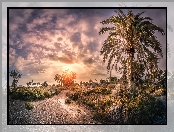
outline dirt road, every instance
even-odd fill
[[[25,101],[15,100],[14,101],[10,100],[9,103],[9,123],[12,124],[102,124],[92,119],[92,115],[89,110],[85,109],[85,107],[81,106],[78,105],[74,103],[70,104],[65,104],[66,96],[66,92],[67,94],[68,90],[64,90],[59,94],[58,95],[51,97],[53,98],[48,98],[44,100],[32,102],[32,103],[34,106],[35,107],[31,110],[29,110],[25,109]]]

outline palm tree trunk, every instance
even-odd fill
[[[110,84],[111,82],[111,69],[110,71]]]
[[[128,90],[131,86],[132,78],[132,65],[133,57],[134,53],[128,53],[127,67],[127,75],[126,73],[127,79],[127,88]]]

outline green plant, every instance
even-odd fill
[[[65,70],[62,75],[56,74],[54,79],[56,79],[54,80],[61,84],[61,87],[63,83],[63,86],[66,86],[64,87],[69,86],[67,87],[74,85],[74,80],[76,77],[76,73],[68,70]]]
[[[25,108],[28,110],[32,110],[34,107],[34,105],[30,102],[26,102],[25,104]]]
[[[46,98],[50,98],[51,96],[52,95],[48,92],[44,92],[45,99]]]
[[[114,111],[118,111],[118,109],[116,109],[109,111],[109,114],[113,116],[119,117],[121,118],[118,118],[114,119],[114,123],[121,124],[164,124],[166,123],[164,117],[166,117],[166,107],[164,103],[159,99],[158,99],[151,95],[143,91],[140,91],[139,94],[129,93],[129,94],[124,91],[123,91],[121,97],[116,99],[117,105],[115,106],[119,106],[120,105],[122,107],[119,107],[119,112],[115,112],[115,114]],[[128,95],[130,94],[131,96]],[[112,112],[113,114],[111,114]],[[111,117],[110,119],[112,119]]]
[[[59,94],[61,90],[58,88],[54,89],[42,88],[20,88],[14,89],[15,88],[11,89],[10,90],[10,95],[12,98],[13,99],[18,99],[26,101],[29,101],[42,100],[46,98],[49,98],[55,95],[58,95]]]

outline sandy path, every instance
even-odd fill
[[[60,94],[52,97],[53,98],[48,98],[44,100],[33,102],[31,103],[34,105],[34,109],[30,110],[26,110],[25,107],[25,101],[16,100],[14,101],[10,101],[9,104],[9,123],[12,124],[102,124],[98,122],[93,120],[90,111],[89,111],[83,107],[78,105],[74,103],[70,104],[65,104],[66,94],[69,91],[67,90],[63,90]]]

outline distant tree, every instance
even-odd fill
[[[54,80],[58,82],[57,83],[61,85],[62,86],[63,79],[61,75],[57,74],[56,73]]]
[[[22,73],[21,75],[17,70],[13,70],[10,72],[10,76],[13,78],[12,87],[16,88],[17,86],[17,85],[19,78],[21,78]]]
[[[45,80],[43,84],[42,85],[42,86],[47,87],[48,85],[48,84]]]
[[[74,79],[76,79],[76,73],[68,70],[66,70],[61,74],[63,75],[56,74],[54,80],[55,78],[55,82],[56,81],[62,85],[63,83],[63,86],[67,86],[74,85]]]
[[[93,82],[90,78],[89,83],[90,84],[94,83]]]
[[[105,86],[107,86],[109,84],[108,80],[101,79],[100,81],[100,85]]]
[[[82,86],[83,82],[81,80],[80,82],[80,86]]]

